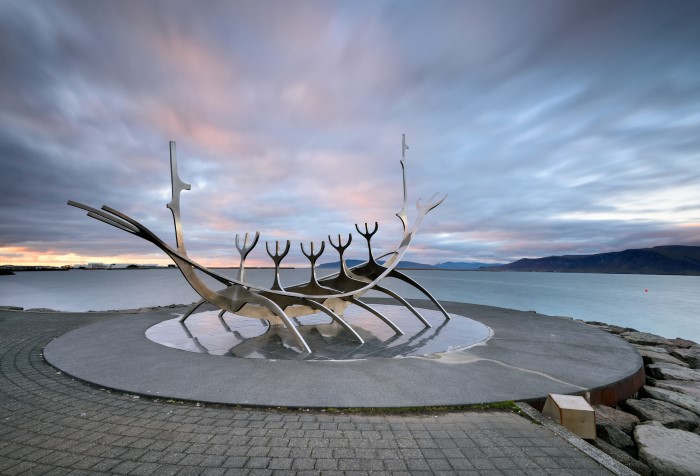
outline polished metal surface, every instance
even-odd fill
[[[257,244],[260,236],[260,232],[256,231],[255,236],[251,244],[248,246],[248,233],[245,234],[244,242],[242,246],[239,243],[239,236],[240,235],[236,234],[235,239],[235,244],[240,254],[240,263],[239,267],[238,280],[241,282],[245,282],[245,261],[248,255]]]
[[[275,272],[274,281],[271,287],[272,290],[283,290],[281,285],[280,274],[280,269],[281,261],[286,257],[289,252],[291,243],[290,240],[286,240],[286,245],[284,250],[280,255],[280,250],[279,241],[275,241],[275,254],[273,255],[270,251],[268,242],[266,242],[266,250],[268,254],[273,261],[275,265]]]
[[[372,253],[371,238],[379,229],[376,221],[371,232],[366,222],[364,233],[356,223],[357,232],[367,240],[368,262],[352,268],[347,267],[343,254],[352,241],[352,235],[348,234],[348,241],[343,245],[340,234],[336,246],[329,237],[329,243],[339,252],[341,265],[339,273],[319,280],[316,274],[316,262],[325,249],[325,242],[321,242],[320,249],[316,252],[312,241],[309,254],[301,243],[301,251],[310,260],[311,274],[308,282],[284,287],[279,278],[280,263],[290,250],[290,243],[287,239],[285,249],[281,254],[278,241],[273,256],[266,242],[267,251],[275,265],[275,278],[271,288],[262,288],[245,282],[245,260],[260,238],[259,231],[249,245],[247,232],[241,246],[238,233],[234,242],[241,256],[237,279],[232,279],[200,264],[187,255],[180,212],[180,195],[183,190],[190,190],[191,186],[179,178],[175,142],[170,142],[170,154],[172,198],[167,205],[173,216],[176,245],[174,249],[136,220],[106,205],[100,210],[72,201],[67,204],[87,211],[89,216],[152,243],[169,256],[192,287],[202,298],[178,320],[182,325],[202,304],[209,303],[220,309],[219,317],[225,326],[223,317],[226,312],[267,321],[271,327],[283,326],[292,337],[298,352],[304,354],[312,351],[290,316],[298,323],[300,317],[320,312],[328,316],[351,336],[354,341],[364,344],[364,338],[341,317],[349,303],[367,311],[387,324],[396,335],[404,335],[403,331],[386,316],[357,299],[369,290],[375,290],[391,296],[417,317],[427,329],[432,324],[403,298],[380,284],[384,278],[391,277],[404,281],[419,290],[433,302],[446,319],[450,317],[436,299],[419,284],[396,269],[424,218],[430,211],[442,203],[446,197],[436,200],[437,194],[424,206],[419,199],[416,204],[417,214],[411,226],[408,221],[405,155],[408,148],[403,134],[402,150],[403,207],[397,215],[402,222],[403,236],[395,249],[381,256],[389,258],[382,265],[377,262]],[[226,286],[218,291],[210,288],[197,274],[202,272]]]

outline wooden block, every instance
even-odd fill
[[[573,433],[585,439],[596,439],[595,411],[583,397],[579,396],[575,396],[554,394],[549,394],[544,406],[542,413],[563,426]]]

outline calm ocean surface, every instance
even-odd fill
[[[416,270],[407,272],[441,300],[482,304],[610,323],[670,337],[682,337],[700,342],[700,277],[684,276],[488,272]],[[0,276],[0,304],[31,308],[42,307],[65,311],[111,310],[194,302],[199,298],[176,269],[152,270],[78,270],[50,272],[21,272],[14,276]],[[247,270],[247,279],[254,284],[268,286],[272,281],[272,270]],[[309,269],[282,270],[282,281],[286,284],[298,283],[308,278]],[[385,284],[406,297],[423,297],[411,288],[393,279],[386,279]],[[237,270],[225,269],[222,273],[235,277]],[[211,285],[217,289],[222,287],[212,280]]]

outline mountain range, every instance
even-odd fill
[[[446,262],[433,265],[409,261],[401,261],[397,268],[406,269],[465,270],[498,271],[547,272],[593,273],[630,274],[691,275],[700,275],[700,246],[667,245],[641,249],[628,249],[623,251],[584,255],[574,255],[552,256],[532,259],[526,258],[507,264],[494,264],[479,262]],[[349,259],[345,261],[349,268],[363,263],[364,260]],[[320,265],[319,268],[339,268],[339,261]]]
[[[509,264],[489,268],[488,271],[515,271],[550,272],[595,273],[632,274],[689,275],[700,275],[700,246],[667,245],[641,249],[628,249],[623,251],[586,255],[573,255],[555,256],[533,259],[522,259]]]
[[[494,264],[478,262],[446,262],[433,265],[409,261],[401,261],[397,267],[400,269],[429,269],[452,270],[475,270],[500,265],[503,263]],[[348,267],[352,267],[364,263],[366,260],[347,259],[346,263]],[[318,268],[339,268],[339,261],[321,264]],[[378,262],[383,263],[383,261]]]

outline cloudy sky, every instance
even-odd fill
[[[583,254],[668,244],[700,244],[700,2],[658,1],[384,1],[118,2],[21,0],[0,2],[0,264],[115,262],[168,263],[151,244],[90,218],[66,204],[68,198],[97,207],[106,204],[132,216],[172,243],[168,142],[177,141],[180,176],[193,187],[182,195],[182,215],[189,254],[206,265],[237,265],[234,235],[260,230],[262,243],[250,256],[255,264],[268,265],[263,242],[291,238],[294,249],[285,264],[303,263],[298,242],[321,241],[326,235],[352,232],[356,223],[379,221],[376,250],[389,249],[400,239],[400,223],[394,215],[401,207],[401,133],[408,135],[407,171],[409,203],[441,191],[450,197],[428,216],[406,259],[431,263],[446,261],[504,261],[557,254]],[[366,249],[356,235],[349,257],[365,257]],[[337,259],[328,251],[321,262]]]

